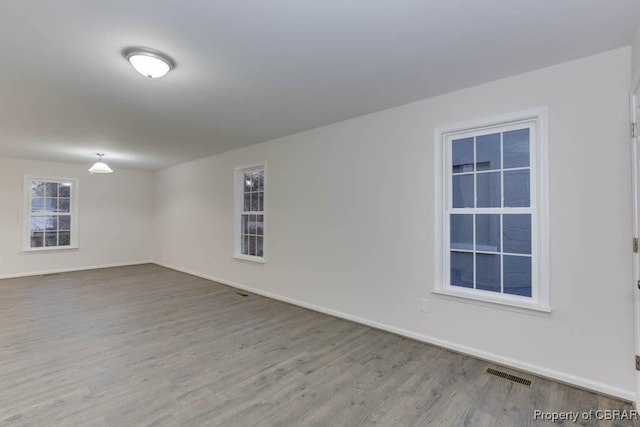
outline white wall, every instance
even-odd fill
[[[639,20],[635,33],[634,38],[632,42],[632,74],[633,82],[631,83],[637,84],[640,80],[640,22]]]
[[[628,129],[628,97],[631,49],[625,48],[448,94],[160,171],[156,182],[156,260],[160,263],[313,307],[624,398],[634,398],[632,261],[630,250],[631,228],[630,175]],[[549,106],[550,228],[550,286],[552,314],[535,315],[449,299],[432,294],[434,271],[434,129],[439,126],[542,106]],[[268,181],[267,264],[261,265],[232,259],[232,183],[234,166],[267,160]],[[420,312],[420,298],[430,299],[430,313]]]
[[[0,274],[0,278],[49,272],[142,262],[151,260],[151,245],[150,241],[153,221],[153,173],[124,170],[119,170],[109,175],[88,175],[87,166],[6,158],[0,158]],[[79,183],[79,249],[49,252],[22,252],[23,226],[23,175],[77,178]]]

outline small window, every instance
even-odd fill
[[[241,259],[259,262],[265,262],[265,250],[266,186],[265,164],[259,164],[236,168],[235,175],[235,232],[234,257]]]
[[[548,291],[546,271],[546,221],[544,208],[546,204],[546,163],[544,157],[546,146],[544,111],[458,126],[438,132],[439,155],[443,162],[438,181],[444,186],[438,205],[441,218],[438,252],[441,256],[441,271],[435,287],[436,292],[464,298],[548,311]]]
[[[25,200],[26,224],[24,250],[68,249],[77,247],[77,180],[71,179],[25,177]]]

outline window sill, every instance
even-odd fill
[[[36,253],[49,252],[68,251],[72,251],[77,250],[80,248],[77,246],[66,246],[62,247],[51,247],[31,248],[27,248],[22,250],[21,252],[24,253]]]
[[[449,300],[483,306],[496,309],[500,309],[528,314],[541,315],[551,314],[551,308],[547,306],[539,304],[535,302],[521,301],[519,297],[500,296],[494,296],[490,294],[486,295],[477,293],[479,291],[470,292],[462,290],[455,290],[435,289],[431,292]]]
[[[266,259],[263,257],[252,256],[239,254],[234,254],[232,258],[243,261],[247,261],[256,263],[261,264],[266,264]]]

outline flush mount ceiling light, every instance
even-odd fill
[[[122,52],[124,56],[134,68],[137,71],[144,76],[150,78],[158,78],[163,76],[175,67],[175,62],[167,55],[154,49],[143,47],[129,47]]]
[[[88,170],[90,174],[102,174],[113,173],[113,171],[106,163],[102,162],[102,157],[105,155],[102,153],[96,153],[99,158],[97,162],[92,166]]]

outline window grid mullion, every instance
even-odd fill
[[[472,244],[473,251],[472,259],[473,265],[473,288],[477,290],[477,256],[476,252],[477,248],[476,235],[476,224],[477,214],[473,213],[473,246]],[[478,198],[477,191],[478,193],[477,178],[477,137],[473,136],[473,178],[474,184],[474,203],[473,207],[476,208],[478,207]]]
[[[504,213],[500,213],[500,246],[501,250],[500,259],[500,293],[504,295],[504,246],[503,225]],[[500,204],[501,208],[504,208],[504,172],[505,168],[504,159],[504,132],[500,132],[500,179],[501,197],[500,195],[501,202]]]
[[[477,290],[477,279],[476,256],[476,219],[477,217],[474,213],[473,218],[473,227],[472,251],[473,273],[473,288]]]
[[[504,247],[504,222],[503,224],[504,215],[502,213],[499,217],[500,221],[500,225],[499,229],[500,237],[500,255],[499,253],[500,259],[500,293],[504,295],[504,252],[505,254]]]
[[[453,172],[452,171],[451,176],[459,176],[470,175],[474,173],[480,174],[493,173],[501,171],[511,171],[530,170],[530,167],[526,166],[528,167],[521,167],[503,168],[480,170],[473,172]],[[502,152],[501,155],[503,154]]]
[[[238,204],[240,212],[240,228],[239,232],[240,242],[240,249],[237,253],[250,257],[261,258],[263,257],[258,250],[258,237],[264,238],[264,234],[258,225],[258,217],[262,217],[261,226],[264,227],[264,208],[257,210],[253,210],[255,204],[255,209],[260,208],[259,203],[260,194],[264,194],[259,185],[260,179],[264,180],[264,167],[262,164],[260,167],[236,168],[237,177],[243,178],[237,190],[242,199]],[[245,207],[245,197],[249,205]],[[251,183],[250,188],[247,184],[247,180]]]
[[[526,167],[505,168],[505,133],[519,128],[511,129],[507,128],[513,125],[506,125],[495,129],[496,133],[499,133],[500,165],[498,169],[491,169],[484,171],[477,171],[478,155],[478,144],[477,135],[465,135],[465,137],[472,137],[473,160],[472,171],[453,173],[453,137],[448,139],[446,150],[448,185],[445,211],[448,227],[451,227],[451,215],[472,215],[472,250],[456,249],[451,249],[451,243],[452,229],[447,237],[448,258],[447,265],[449,265],[452,252],[472,253],[473,268],[472,272],[473,290],[478,289],[478,269],[477,262],[479,253],[499,255],[499,294],[511,297],[518,294],[505,294],[505,272],[504,259],[506,255],[511,256],[535,258],[533,245],[530,254],[523,254],[507,253],[504,246],[505,240],[505,216],[513,214],[527,214],[534,221],[534,208],[532,208],[535,188],[533,184],[530,185],[529,192],[530,204],[526,207],[505,207],[505,171],[528,170],[531,182],[535,179],[533,171],[533,161]],[[477,219],[480,214],[498,215],[498,241],[501,249],[496,252],[479,251],[477,235],[478,227]],[[500,172],[500,203],[498,208],[478,208],[479,192],[478,174],[491,172]],[[453,208],[453,182],[452,177],[473,174],[473,207]],[[529,154],[530,158],[534,157],[533,146],[534,131],[532,124],[519,129],[529,129]],[[534,239],[534,224],[532,223],[529,230],[530,238]],[[535,290],[536,283],[530,283],[531,291]],[[452,276],[448,272],[448,277]]]
[[[28,216],[29,220],[27,232],[28,234],[28,248],[52,248],[69,246],[72,238],[75,213],[74,204],[72,201],[74,196],[74,185],[68,184],[69,188],[69,197],[62,197],[69,202],[68,212],[60,212],[60,186],[68,182],[54,179],[32,178],[27,180],[28,202]],[[32,230],[33,220],[39,218],[50,218],[55,219],[55,227],[50,229],[46,223],[41,230]],[[42,199],[44,204],[43,209],[48,206],[47,200],[55,202],[56,210],[44,210],[33,212],[33,203],[35,198]],[[35,196],[33,193],[34,184],[38,182],[45,184],[45,190],[43,196]],[[70,220],[69,230],[61,230],[60,219],[61,216],[68,216]],[[60,236],[61,232],[68,233],[70,238],[69,243],[60,246]],[[41,245],[33,246],[32,239],[35,234],[41,234],[43,240]],[[56,184],[56,194],[52,197],[46,189],[48,184]],[[55,237],[55,245],[47,245],[47,236]]]

